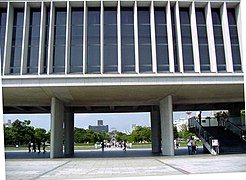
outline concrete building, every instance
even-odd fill
[[[229,110],[231,116],[239,116],[240,109],[244,109],[244,97],[241,20],[241,9],[240,0],[146,0],[80,0],[6,0],[0,2],[0,36],[4,113],[51,113],[51,158],[67,156],[72,156],[74,152],[73,141],[74,113],[113,112],[151,112],[152,144],[153,153],[161,153],[165,155],[174,155],[173,138],[173,111],[191,111],[224,109]],[[65,140],[63,153],[63,133]]]
[[[103,125],[103,120],[98,120],[98,125],[95,126],[89,125],[89,129],[95,131],[95,132],[108,133],[109,129],[108,125]]]

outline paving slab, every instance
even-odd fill
[[[140,156],[127,156],[127,154],[121,150],[105,150],[106,156],[100,157],[101,156],[90,158],[82,158],[84,155],[77,156],[83,152],[75,152],[79,154],[73,158],[60,158],[56,159],[42,158],[26,158],[20,159],[18,155],[17,159],[11,158],[6,158],[6,175],[8,180],[23,179],[88,179],[115,178],[122,179],[138,178],[142,177],[149,178],[153,177],[157,178],[164,177],[180,177],[193,175],[222,174],[233,173],[234,175],[238,175],[242,173],[246,175],[246,154],[223,155],[215,156],[208,154],[201,154],[189,156],[190,155],[168,156],[143,156],[144,152],[148,155],[149,152],[128,150],[128,155],[139,154],[143,154]],[[89,154],[88,150],[85,154]],[[122,156],[118,157],[120,153]],[[101,151],[97,152],[101,154]]]

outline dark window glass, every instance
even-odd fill
[[[217,67],[218,72],[225,72],[226,70],[226,64],[225,57],[224,46],[222,30],[221,20],[220,13],[220,9],[218,8],[212,8],[212,14],[213,28],[214,32],[215,46],[216,53]]]
[[[23,9],[14,9],[14,20],[13,25],[12,44],[11,52],[10,69],[10,73],[13,74],[18,74],[20,73],[22,48],[23,29],[24,11]]]
[[[105,7],[104,10],[104,72],[118,72],[118,57],[117,34],[117,8],[115,7]]]
[[[139,55],[139,69],[140,73],[143,72],[152,72],[152,59],[151,46],[150,27],[150,16],[149,7],[138,7],[138,31]]]
[[[49,34],[50,18],[50,8],[47,8],[46,17],[45,33],[45,52],[43,64],[43,73],[47,73],[47,69],[48,55],[48,50],[49,38]]]
[[[72,8],[71,15],[71,45],[70,56],[70,71],[73,73],[79,72],[83,72],[83,34],[84,14],[83,7],[79,8]]]
[[[131,7],[121,7],[121,55],[122,67],[122,71],[123,73],[130,72],[135,72],[135,55],[134,36],[134,17],[133,8]]]
[[[6,9],[0,9],[0,49],[1,57],[0,55],[1,61],[1,74],[3,71],[3,65],[4,53],[5,39],[6,23],[6,15],[7,17]]]
[[[172,30],[172,34],[173,38],[172,36],[173,44],[173,50],[174,60],[174,64],[175,72],[179,72],[180,71],[179,66],[179,64],[177,56],[177,46],[176,31],[175,18],[174,7],[171,7],[171,16]]]
[[[156,46],[157,64],[157,70],[158,72],[162,72],[169,71],[169,62],[168,49],[167,32],[166,15],[165,8],[163,8],[155,7],[155,24]]]
[[[242,70],[241,59],[239,43],[238,37],[238,33],[235,14],[235,9],[231,8],[230,8],[228,9],[227,10],[228,20],[230,36],[231,44],[232,55],[233,65],[234,71],[238,71],[241,72]]]
[[[55,12],[55,16],[54,35],[54,45],[53,47],[54,51],[53,62],[53,72],[56,73],[64,73],[65,71],[65,55],[66,37],[66,17],[67,11],[66,13],[66,8],[56,8]]]
[[[27,73],[37,73],[38,71],[38,61],[39,47],[40,29],[40,20],[41,10],[39,9],[31,9],[30,15],[29,34],[28,50],[27,67]]]
[[[88,10],[88,20],[87,42],[88,45],[87,50],[87,73],[100,73],[100,30],[100,7],[89,7]]]
[[[211,71],[210,70],[210,62],[209,58],[208,43],[207,34],[206,25],[205,12],[204,8],[197,8],[196,11],[196,20],[197,24],[198,40],[199,46],[200,64],[201,72]]]
[[[194,71],[194,64],[193,55],[192,44],[191,29],[189,12],[189,8],[180,8],[180,19],[181,31],[182,47],[183,57],[184,71]]]

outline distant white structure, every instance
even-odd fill
[[[182,125],[184,125],[184,124],[188,126],[188,119],[184,118],[179,118],[178,120],[174,120],[173,124],[175,125],[173,126],[176,126],[178,131],[181,131]]]
[[[130,132],[131,132],[135,130],[137,126],[137,124],[131,124],[130,128]]]

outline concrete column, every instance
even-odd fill
[[[217,72],[217,66],[216,57],[215,46],[214,37],[213,26],[211,10],[211,5],[209,1],[207,5],[205,8],[206,25],[207,30],[208,42],[209,42],[208,45],[209,52],[210,64],[210,68],[211,72]]]
[[[134,4],[134,37],[135,53],[135,71],[138,75],[139,71],[139,53],[138,38],[138,23],[137,8],[137,1],[135,1]]]
[[[6,28],[5,41],[4,58],[3,71],[3,75],[11,73],[10,72],[10,65],[11,53],[12,37],[13,25],[14,13],[14,9],[10,2],[8,2],[7,12],[6,23]]]
[[[121,12],[121,6],[120,1],[118,1],[117,8],[117,35],[118,51],[118,73],[121,74],[122,68],[121,63],[122,65],[121,60],[121,15],[120,10]]]
[[[152,0],[150,8],[150,21],[151,37],[151,43],[152,59],[152,69],[153,73],[157,73],[157,62],[156,47],[155,28],[155,24],[154,9],[154,3]]]
[[[45,47],[45,39],[46,23],[46,14],[47,12],[46,7],[44,2],[42,2],[41,5],[41,14],[40,27],[40,31],[39,48],[39,58],[38,63],[39,61],[38,66],[38,73],[39,75],[43,73],[44,67],[43,68],[44,63]]]
[[[174,42],[173,42],[172,27],[171,16],[170,1],[168,1],[166,7],[166,14],[167,30],[168,46],[169,65],[170,69],[168,70],[171,72],[175,72],[174,65],[174,60],[173,43],[176,43]]]
[[[30,7],[26,1],[25,3],[24,15],[23,28],[23,32],[22,47],[21,64],[20,74],[23,75],[21,74],[26,74],[27,72],[27,59],[28,53],[29,37],[29,33],[30,17]]]
[[[175,21],[176,33],[177,49],[178,56],[177,57],[178,59],[180,72],[184,72],[183,63],[183,56],[182,43],[181,32],[180,21],[179,6],[179,2],[177,1],[174,7]]]
[[[54,97],[51,100],[51,136],[50,143],[51,141],[50,148],[50,158],[54,158],[63,157],[63,130],[64,112],[64,107],[63,102],[62,102],[58,99]]]
[[[165,155],[173,156],[174,154],[174,146],[173,127],[173,115],[172,100],[172,96],[169,95],[169,96],[160,101],[160,108],[161,126],[161,135],[162,143],[161,141],[162,147],[162,154]]]
[[[200,71],[200,62],[199,47],[198,40],[197,27],[196,18],[195,5],[194,1],[193,1],[190,7],[190,16],[191,28],[192,44],[193,51],[194,63],[194,71],[199,73]]]
[[[87,70],[87,14],[88,10],[86,2],[84,2],[84,17],[83,36],[84,37],[83,40],[83,74],[85,74]]]
[[[230,35],[228,22],[227,9],[225,1],[221,7],[221,17],[222,29],[224,45],[225,54],[226,64],[226,68],[227,72],[233,72],[233,66],[232,55],[231,46]]]
[[[49,30],[48,34],[49,32],[48,48],[48,55],[47,70],[47,74],[51,74],[53,71],[53,52],[54,36],[54,29],[55,13],[55,7],[53,2],[51,2],[50,7],[50,23]]]
[[[101,60],[100,67],[100,71],[102,75],[104,72],[104,5],[102,0],[101,2],[101,7],[100,22],[100,62]]]
[[[160,111],[158,110],[153,110],[151,113],[151,124],[152,140],[152,153],[158,154],[161,153],[161,132],[160,115]]]
[[[70,64],[70,41],[71,25],[71,8],[69,0],[67,3],[67,10],[66,25],[66,40],[65,55],[65,74],[71,73],[70,72],[70,68],[71,70],[70,66],[71,62]]]
[[[244,69],[246,66],[243,65],[243,53],[242,55],[243,50],[243,46],[242,42],[243,41],[242,38],[243,40],[242,36],[243,38],[242,30],[242,18],[240,17],[244,17],[242,15],[242,9],[241,11],[242,2],[239,6],[238,4],[235,10],[236,16],[236,20],[238,32],[238,37],[240,52],[241,60],[242,68],[242,72],[244,72]]]
[[[65,112],[64,123],[64,143],[65,157],[73,157],[74,153],[74,113],[69,110]]]

